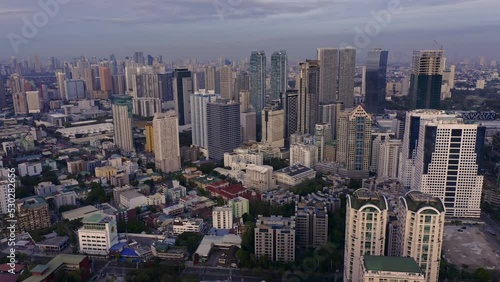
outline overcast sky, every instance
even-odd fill
[[[38,0],[0,0],[0,60],[16,55],[8,37],[25,38],[19,45],[17,57],[27,57],[37,53],[44,57],[54,56],[64,58],[71,58],[79,55],[105,57],[114,52],[119,59],[130,55],[137,49],[147,54],[163,55],[166,60],[185,58],[193,56],[204,60],[224,56],[231,59],[240,59],[248,56],[252,50],[265,50],[268,55],[275,50],[286,49],[291,59],[299,59],[315,57],[317,47],[337,47],[341,45],[352,45],[359,48],[361,54],[374,47],[380,47],[390,51],[393,57],[409,57],[412,50],[438,48],[434,40],[443,45],[448,56],[497,56],[500,45],[500,1],[496,0],[143,0],[40,0],[40,2],[60,1],[68,3],[59,5],[59,11],[53,15],[49,15],[47,24],[40,27],[32,39],[23,35],[23,17],[33,23],[33,16],[43,12]],[[376,24],[375,12],[387,15],[389,7],[393,7],[389,22],[382,25],[378,34],[376,26],[365,38],[371,44],[360,43],[359,31]]]

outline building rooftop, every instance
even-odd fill
[[[351,204],[351,207],[358,210],[366,205],[373,205],[377,207],[382,210],[387,210],[387,202],[385,197],[377,192],[372,191],[364,188],[362,188],[355,191],[353,195],[350,195],[349,199]]]
[[[413,212],[417,212],[424,208],[429,207],[434,208],[440,212],[444,212],[445,208],[441,200],[428,194],[425,194],[418,191],[411,191],[401,198],[404,199],[404,202],[407,208]]]
[[[88,256],[82,255],[60,254],[51,260],[50,262],[45,265],[38,265],[30,271],[33,272],[44,273],[41,275],[33,275],[23,281],[25,282],[36,282],[45,281],[45,279],[64,264],[78,265]]]
[[[106,224],[104,223],[108,223],[113,219],[110,217],[99,213],[95,213],[86,218],[85,217],[82,221],[82,223],[86,224],[99,223]]]
[[[407,257],[403,257],[369,256],[364,256],[364,266],[367,271],[381,271],[396,272],[411,273],[420,274],[421,270],[413,258]]]
[[[39,196],[33,196],[24,198],[18,200],[18,202],[23,203],[23,208],[32,209],[38,208],[43,206],[48,205],[45,200],[45,199]]]
[[[128,199],[129,200],[139,197],[143,197],[145,196],[141,194],[134,190],[131,190],[123,192],[120,195]]]
[[[64,243],[69,240],[69,237],[67,236],[55,236],[55,237],[44,240],[38,243],[37,245],[49,245],[54,246],[54,245],[58,246],[63,244]]]
[[[64,212],[62,212],[62,218],[64,219],[75,220],[73,219],[83,218],[88,215],[99,211],[98,210],[96,207],[92,206],[88,205],[90,206],[86,206],[68,211]]]
[[[314,171],[314,170],[305,166],[298,164],[296,164],[282,169],[277,171],[278,172],[285,173],[292,177],[303,173],[305,172]]]

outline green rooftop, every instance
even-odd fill
[[[387,210],[387,205],[386,200],[384,196],[376,192],[363,188],[357,190],[349,197],[351,204],[352,208],[357,210],[361,209],[364,205],[373,205],[377,207],[381,210]]]
[[[405,199],[406,205],[408,209],[414,212],[417,212],[424,208],[429,207],[435,208],[440,212],[444,212],[445,208],[441,200],[428,194],[425,194],[418,191],[412,191],[408,193],[403,197]]]
[[[407,257],[397,257],[375,256],[364,256],[364,266],[367,271],[383,271],[392,272],[413,273],[418,274],[422,272],[419,267],[413,258]]]

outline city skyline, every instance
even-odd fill
[[[40,18],[33,34],[23,34],[23,27],[26,21],[33,23],[33,16],[45,11],[39,4],[19,1],[0,4],[0,58],[6,59],[12,56],[28,56],[38,52],[41,56],[50,56],[55,53],[68,58],[81,54],[86,55],[93,54],[102,57],[114,52],[119,56],[131,56],[134,51],[141,50],[147,53],[166,55],[173,59],[188,57],[194,54],[202,59],[214,58],[223,54],[234,59],[244,57],[253,49],[272,50],[287,49],[291,59],[312,58],[316,49],[311,46],[340,47],[345,44],[357,47],[362,54],[375,47],[380,47],[396,55],[400,52],[407,53],[414,49],[430,49],[437,41],[453,54],[467,54],[473,51],[489,56],[494,55],[496,39],[486,35],[499,27],[500,21],[495,14],[497,2],[490,0],[466,0],[450,3],[444,1],[404,1],[394,0],[386,2],[378,2],[362,0],[352,1],[326,1],[322,0],[308,1],[265,1],[259,0],[237,1],[208,1],[192,0],[179,3],[120,1],[119,5],[110,0],[103,4],[99,1],[57,0],[58,8],[47,14],[47,20]],[[16,34],[24,39],[18,46],[17,54],[11,44],[11,40]],[[367,40],[360,40],[359,31],[365,35]],[[196,44],[202,37],[205,44]],[[302,40],[296,41],[299,34]]]

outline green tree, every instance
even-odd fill
[[[479,282],[486,282],[491,281],[493,280],[493,276],[492,273],[483,268],[478,268],[473,274],[474,279]]]

